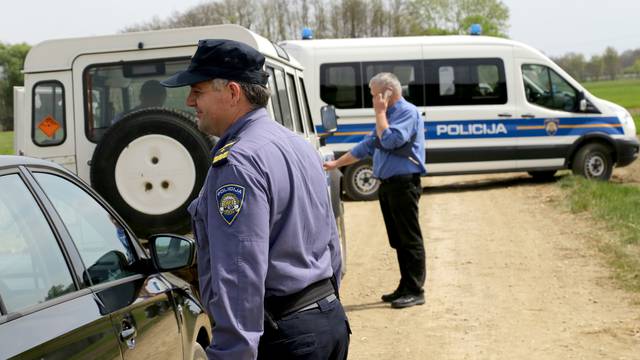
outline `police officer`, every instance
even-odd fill
[[[212,163],[200,196],[189,206],[198,247],[198,268],[202,300],[215,323],[212,343],[207,350],[208,359],[288,359],[297,354],[296,359],[346,359],[349,340],[348,322],[337,293],[340,282],[341,262],[339,243],[335,221],[326,191],[326,182],[321,160],[314,148],[303,139],[272,120],[265,107],[269,98],[268,75],[263,69],[265,57],[248,45],[233,40],[201,40],[188,68],[163,82],[167,87],[192,86],[186,104],[196,110],[199,130],[221,138],[212,151]]]
[[[392,293],[381,296],[384,302],[390,302],[393,308],[401,308],[425,304],[423,287],[426,275],[424,246],[418,216],[418,202],[422,192],[420,176],[426,174],[424,140],[424,126],[421,115],[417,108],[402,97],[401,85],[396,76],[390,73],[378,73],[369,82],[376,118],[376,128],[349,152],[334,161],[325,163],[325,169],[329,170],[354,163],[367,156],[373,156],[373,164],[374,176],[380,179],[381,184],[378,193],[379,201],[391,247],[396,250],[401,277],[398,287]]]

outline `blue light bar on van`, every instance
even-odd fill
[[[470,35],[481,35],[482,31],[482,28],[480,24],[472,24],[470,27],[469,31]]]
[[[313,39],[313,32],[310,28],[306,28],[306,27],[302,29],[302,40],[309,40]]]

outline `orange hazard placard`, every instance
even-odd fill
[[[55,134],[61,127],[61,126],[52,116],[48,115],[38,124],[38,128],[48,137],[52,139]]]

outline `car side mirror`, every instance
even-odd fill
[[[160,271],[172,271],[182,269],[194,265],[196,256],[195,241],[185,237],[169,234],[157,234],[149,237],[149,242],[150,250],[154,265]]]
[[[335,107],[332,105],[326,105],[321,108],[321,121],[326,133],[331,134],[335,133],[337,130],[337,120],[338,118],[336,114]]]

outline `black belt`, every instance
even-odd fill
[[[278,320],[290,314],[301,311],[308,310],[318,307],[317,302],[325,299],[331,302],[335,299],[335,291],[330,279],[325,279],[312,284],[297,293],[285,296],[273,296],[265,298],[265,312],[274,320]]]
[[[409,174],[395,175],[385,179],[380,179],[381,183],[386,184],[405,182],[413,181],[421,179],[420,178],[420,174],[416,173],[412,173],[414,174]]]

